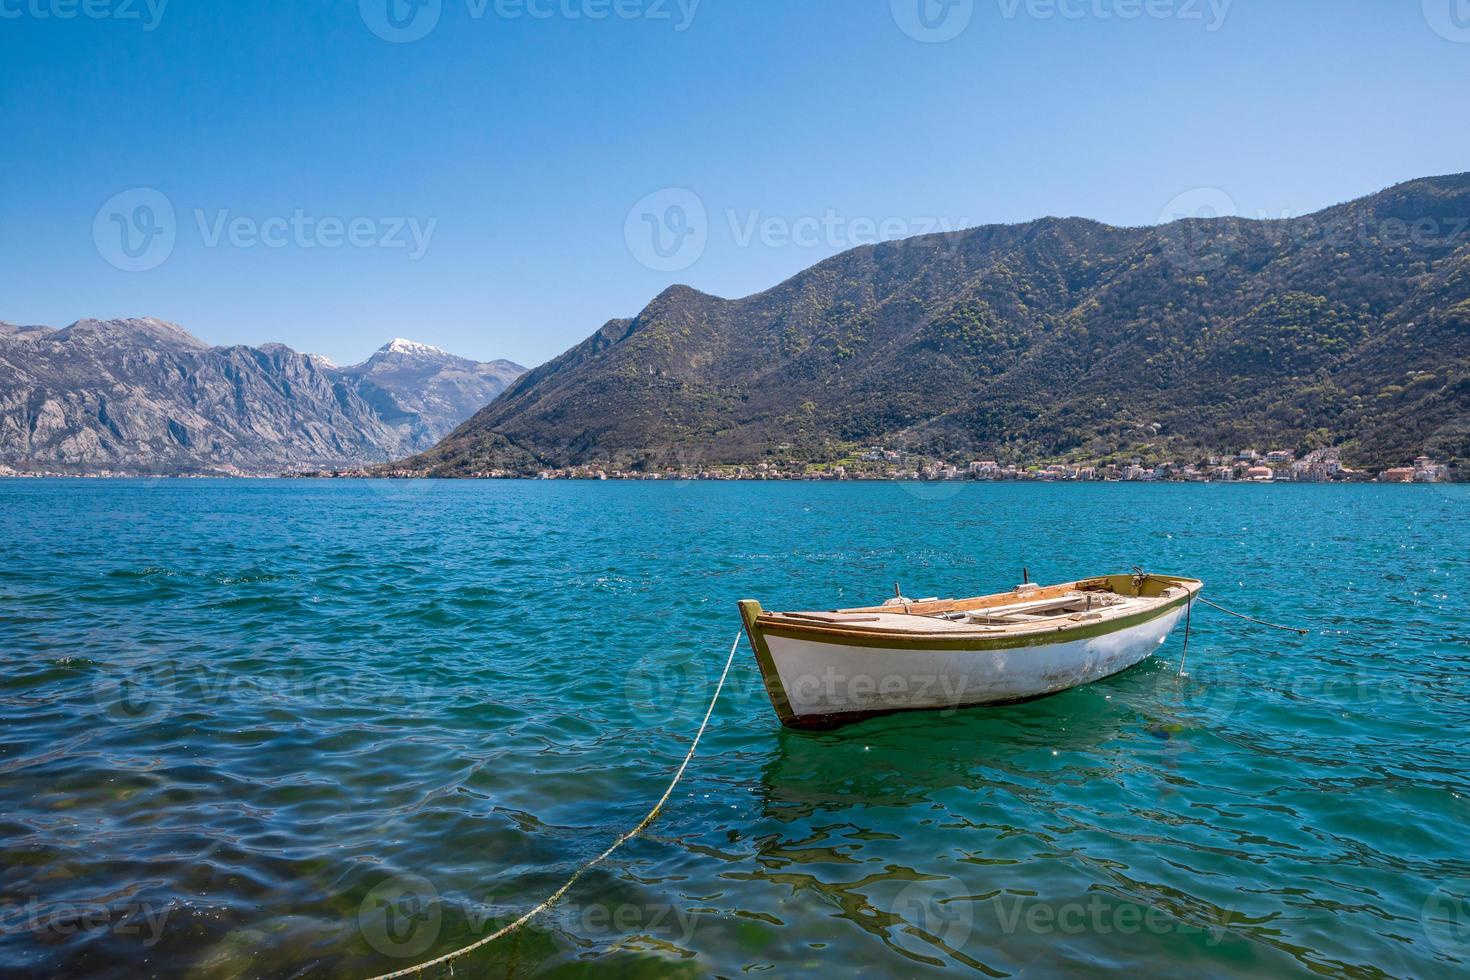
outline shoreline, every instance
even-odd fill
[[[932,480],[886,478],[761,477],[725,478],[653,475],[642,477],[542,477],[532,476],[446,477],[358,476],[311,474],[118,474],[0,473],[0,482],[51,481],[160,482],[287,482],[430,483],[457,484],[511,482],[540,483],[658,483],[674,485],[703,484],[886,484],[929,488],[1016,485],[1097,485],[1130,484],[1134,485],[1365,486],[1450,486],[1470,484],[1470,480],[1409,481],[1372,479],[1352,480],[1237,480],[1172,478],[1154,479],[1054,479],[1041,478]]]

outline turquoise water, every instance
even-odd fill
[[[735,600],[755,596],[772,608],[834,607],[882,599],[899,580],[908,595],[972,594],[1010,588],[1026,566],[1042,582],[1142,567],[1206,578],[1209,597],[1268,619],[1313,627],[1310,637],[1260,631],[1197,607],[1184,678],[1178,632],[1155,660],[1114,679],[1021,707],[891,717],[816,736],[780,730],[745,648],[696,761],[655,827],[579,882],[555,911],[455,967],[459,975],[676,976],[832,970],[871,976],[1040,975],[1119,968],[1210,975],[1462,976],[1470,962],[1470,681],[1470,487],[1096,485],[678,484],[2,481],[0,498],[0,975],[353,977],[407,967],[515,918],[641,818],[683,756],[738,626]]]

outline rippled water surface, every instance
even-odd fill
[[[892,717],[817,736],[780,730],[744,647],[700,753],[658,823],[576,884],[557,908],[456,966],[461,975],[732,976],[748,972],[1014,976],[1125,968],[1166,975],[1463,975],[1470,964],[1470,683],[1470,487],[613,484],[4,481],[0,496],[0,975],[349,976],[388,972],[455,948],[520,915],[642,817],[684,754],[738,626],[735,600],[756,596],[770,608],[832,607],[881,600],[899,580],[908,595],[964,595],[1010,588],[1026,567],[1043,582],[1142,567],[1205,578],[1209,597],[1262,617],[1312,627],[1310,637],[1264,632],[1196,607],[1185,677],[1178,632],[1153,661],[1114,679],[1020,707]]]

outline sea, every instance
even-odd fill
[[[407,969],[490,935],[537,906],[647,814],[686,755],[739,629],[737,600],[754,597],[772,609],[839,608],[905,596],[967,596],[1138,568],[1204,579],[1207,598],[1250,617],[1308,630],[1305,636],[1255,625],[1200,605],[1152,659],[1122,675],[1022,706],[891,716],[820,734],[783,730],[742,644],[698,752],[658,818],[521,928],[423,976],[685,977],[757,975],[1054,977],[1127,969],[1139,976],[1467,976],[1470,960],[1470,486],[91,480],[0,482],[0,975],[7,977],[369,977]]]

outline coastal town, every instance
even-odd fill
[[[1146,464],[1140,457],[1125,462],[1021,464],[978,459],[964,464],[936,460],[894,449],[874,446],[839,464],[763,463],[750,466],[692,466],[637,470],[595,465],[543,470],[534,475],[541,480],[786,481],[908,481],[931,482],[970,481],[1106,482],[1391,483],[1453,483],[1457,475],[1449,466],[1422,455],[1406,465],[1373,472],[1344,466],[1339,449],[1317,449],[1298,457],[1293,451],[1245,449],[1228,456],[1214,455],[1192,463],[1168,461]],[[321,476],[415,478],[426,474],[405,470],[310,475]],[[471,475],[478,479],[525,478],[528,474],[505,470],[487,470]]]
[[[490,480],[505,479],[692,482],[697,481],[1083,482],[1393,483],[1397,484],[1452,483],[1470,478],[1470,474],[1423,455],[1402,466],[1375,471],[1347,467],[1337,449],[1318,449],[1299,457],[1287,449],[1260,453],[1250,448],[1227,456],[1213,455],[1195,462],[1146,462],[1140,457],[1121,462],[1022,464],[977,459],[963,464],[875,446],[841,462],[690,466],[637,469],[595,464],[530,472],[494,469],[469,474],[470,479]],[[0,478],[153,478],[157,477],[247,479],[274,478],[303,479],[418,479],[430,476],[424,471],[398,468],[304,469],[281,472],[252,472],[225,465],[206,471],[165,474],[131,470],[105,470],[83,473],[51,468],[19,469],[0,464]]]

